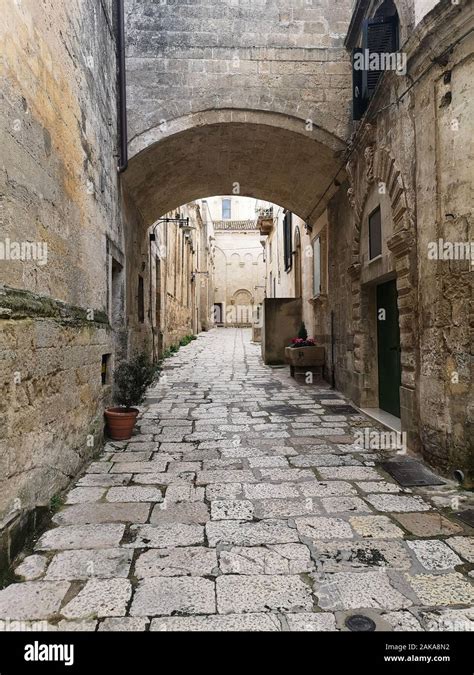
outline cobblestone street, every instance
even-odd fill
[[[474,630],[473,547],[472,531],[453,516],[452,499],[457,492],[454,484],[433,488],[402,489],[377,464],[389,453],[375,453],[354,444],[355,431],[375,425],[369,419],[339,407],[348,403],[329,389],[296,383],[286,369],[273,369],[262,364],[259,345],[250,343],[250,330],[216,329],[201,336],[166,362],[161,383],[151,390],[132,442],[110,442],[69,491],[50,528],[39,537],[34,550],[16,569],[19,581],[0,591],[0,619],[27,621],[47,620],[52,630],[170,630],[319,631],[346,630],[345,619],[357,613],[374,620],[377,630]]]

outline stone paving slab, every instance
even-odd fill
[[[362,424],[379,431],[378,424],[359,415],[340,414],[348,402],[325,386],[297,384],[284,369],[272,369],[262,365],[258,346],[250,343],[250,331],[230,329],[209,331],[165,363],[166,378],[152,386],[131,441],[107,442],[102,455],[88,466],[33,549],[18,558],[13,582],[0,592],[0,620],[17,618],[34,627],[34,620],[46,621],[50,631],[264,631],[347,631],[346,618],[357,612],[372,617],[379,631],[471,630],[474,624],[474,541],[471,527],[453,518],[453,503],[471,509],[470,495],[449,483],[440,488],[399,488],[379,466],[391,453],[368,451],[354,442]]]
[[[312,540],[351,539],[353,536],[353,532],[349,523],[342,519],[338,518],[320,517],[307,516],[305,517],[299,517],[295,519],[296,528],[299,534],[307,539]]]
[[[96,618],[124,616],[132,593],[132,588],[129,580],[125,579],[101,579],[95,578],[88,581],[76,596],[61,609],[61,614],[68,619]]]
[[[143,578],[159,576],[165,576],[169,577],[180,576],[203,576],[214,575],[217,571],[218,563],[216,550],[197,546],[188,546],[188,547],[169,549],[152,549],[147,551],[139,556],[136,562],[135,569],[135,574],[137,578]]]
[[[123,537],[125,530],[125,524],[119,523],[115,524],[99,524],[62,526],[46,531],[41,537],[35,547],[38,550],[48,551],[46,550],[77,549],[85,548],[92,549],[97,549],[114,547],[119,545]]]
[[[434,571],[450,570],[456,566],[464,563],[459,557],[445,542],[437,540],[414,540],[407,542],[408,547],[412,550],[422,566],[427,570]]]
[[[195,524],[171,523],[157,525],[132,525],[130,528],[130,541],[124,544],[125,547],[136,548],[157,548],[181,546],[190,546],[204,543],[204,527]]]
[[[313,557],[317,563],[317,567],[325,572],[336,572],[344,570],[364,569],[369,570],[377,568],[389,568],[406,571],[412,569],[413,561],[407,548],[403,542],[399,540],[383,541],[369,540],[361,541],[344,541],[340,542],[330,541],[315,541],[313,547]]]
[[[66,581],[33,581],[16,584],[12,584],[0,591],[0,619],[19,620],[46,620],[58,613],[62,601],[71,585]]]
[[[166,499],[164,502],[155,506],[150,517],[150,522],[153,524],[173,523],[192,524],[190,523],[204,524],[210,519],[208,506],[205,503],[196,501],[180,502],[170,502]]]
[[[214,583],[206,579],[200,578],[174,577],[161,577],[159,578],[149,578],[140,582],[136,591],[130,611],[131,616],[169,616],[175,614],[211,614],[216,612],[216,599]]]
[[[216,580],[217,605],[218,613],[223,614],[276,611],[281,612],[288,612],[307,611],[312,609],[313,605],[311,590],[305,582],[297,575],[273,575],[261,576],[223,575]]]
[[[86,580],[92,577],[99,578],[125,578],[129,575],[132,559],[132,552],[119,548],[114,549],[80,550],[64,551],[56,554],[50,562],[45,579],[50,580]]]
[[[328,632],[336,630],[336,623],[334,614],[322,612],[318,613],[312,613],[300,612],[302,613],[295,614],[289,613],[285,614],[285,619],[288,625],[289,630],[293,632]]]
[[[53,522],[59,525],[90,524],[109,523],[125,523],[130,522],[137,523],[146,522],[148,518],[150,510],[150,504],[116,503],[112,504],[100,503],[93,504],[82,504],[69,506],[58,512],[53,518]]]
[[[108,618],[101,622],[98,629],[99,632],[144,632],[149,624],[147,619],[136,617],[120,617],[118,618]]]
[[[36,554],[26,557],[15,569],[15,575],[25,581],[32,581],[42,577],[48,564],[48,560],[46,557]]]
[[[207,523],[206,528],[206,533],[208,545],[212,547],[222,544],[231,544],[245,546],[282,543],[291,543],[299,541],[296,529],[290,528],[284,520],[269,520],[253,523],[238,521],[219,521]]]
[[[126,485],[129,483],[132,478],[132,474],[126,474],[122,473],[118,474],[94,474],[88,473],[78,480],[77,486],[82,487],[108,487]]]
[[[309,549],[303,544],[282,544],[265,547],[233,547],[229,550],[222,550],[219,555],[219,567],[221,572],[225,574],[257,575],[266,574],[278,575],[283,574],[299,574],[311,572],[314,568]]]
[[[276,632],[281,630],[281,626],[278,618],[274,615],[268,614],[252,613],[254,614],[242,614],[190,617],[163,617],[152,621],[150,631],[159,632]]]
[[[314,586],[321,607],[327,609],[349,609],[380,608],[396,610],[412,606],[412,600],[395,588],[390,577],[382,570],[377,571],[355,572],[341,572],[325,575],[324,579],[316,580]]]

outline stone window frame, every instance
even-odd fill
[[[379,204],[367,215],[368,252],[368,261],[372,262],[382,256],[383,244],[383,231],[382,212],[381,205]],[[378,215],[378,242],[372,235],[372,222],[377,213]],[[373,244],[378,244],[379,248],[377,252],[372,253]]]
[[[328,244],[327,225],[324,225],[311,239],[312,267],[311,273],[312,277],[312,301],[316,301],[327,297],[328,291]],[[318,238],[320,242],[320,289],[319,293],[315,293],[314,280],[314,244]]]
[[[284,248],[283,252],[284,258],[284,268],[287,273],[291,272],[293,265],[293,238],[292,234],[293,228],[293,215],[291,211],[287,210],[284,214],[283,222],[283,240]]]

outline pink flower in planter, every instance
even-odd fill
[[[310,346],[315,346],[316,344],[314,339],[312,338],[303,339],[301,338],[293,338],[291,342],[293,342],[291,346],[296,348]]]

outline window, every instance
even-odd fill
[[[285,214],[283,222],[284,255],[284,261],[285,271],[291,270],[292,264],[292,213],[288,211]]]
[[[138,277],[138,301],[137,306],[138,312],[138,320],[140,323],[144,323],[145,317],[144,294],[144,279],[140,274]]]
[[[109,318],[112,326],[115,330],[122,325],[123,319],[123,308],[124,303],[123,292],[123,266],[114,258],[112,258],[111,282],[111,286],[109,310]]]
[[[375,90],[382,73],[388,69],[396,69],[399,62],[394,56],[399,49],[399,24],[398,15],[393,0],[385,0],[373,18],[364,21],[363,30],[362,47],[354,49],[352,57],[353,83],[353,120],[361,119]]]
[[[231,219],[231,199],[222,199],[222,220],[227,220]]]
[[[382,253],[382,243],[381,220],[381,211],[379,206],[369,215],[369,257],[371,260],[381,255]]]
[[[321,241],[320,237],[316,237],[313,241],[313,296],[315,297],[321,295]]]
[[[101,371],[101,381],[103,386],[109,384],[109,367],[111,356],[111,354],[102,354]]]

